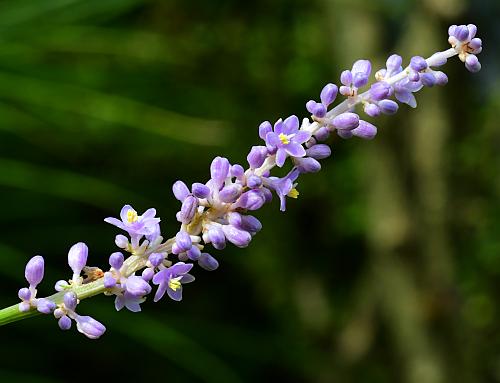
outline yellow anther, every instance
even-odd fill
[[[298,198],[299,194],[300,194],[296,188],[292,188],[288,194],[287,195],[288,197],[295,198],[295,199]]]
[[[137,221],[138,220],[138,216],[136,211],[132,209],[129,209],[127,212],[127,220],[129,223],[133,223]]]
[[[280,133],[279,136],[279,138],[284,145],[285,143],[285,145],[290,143],[290,141],[287,135],[286,135],[282,133]]]
[[[180,280],[182,277],[183,276],[179,277],[178,277],[170,279],[168,283],[169,288],[175,291],[181,287],[182,285],[180,281]]]

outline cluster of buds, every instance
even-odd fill
[[[301,174],[318,172],[322,167],[319,161],[332,155],[330,147],[323,143],[333,132],[345,140],[354,136],[371,140],[377,133],[377,126],[360,118],[354,107],[360,106],[369,118],[397,113],[399,102],[416,108],[415,93],[424,87],[447,84],[448,78],[444,73],[435,69],[446,63],[448,58],[458,55],[472,73],[481,69],[476,54],[481,52],[481,40],[475,37],[476,27],[470,24],[449,27],[451,49],[433,54],[428,59],[418,56],[412,57],[407,67],[403,68],[401,56],[394,54],[387,59],[386,66],[375,73],[375,82],[368,87],[373,65],[367,60],[357,60],[350,70],[343,71],[340,77],[341,87],[329,82],[320,92],[320,101],[309,100],[305,107],[312,117],[301,120],[295,115],[271,123],[266,121],[259,125],[259,136],[264,143],[252,147],[246,158],[248,165],[232,164],[226,158],[216,157],[210,165],[210,179],[204,183],[193,183],[190,188],[182,181],[175,182],[172,189],[175,197],[182,204],[176,217],[181,227],[173,238],[163,239],[155,209],[149,209],[140,216],[130,204],[123,207],[118,218],[105,218],[106,222],[126,232],[116,236],[115,243],[121,251],[112,253],[109,258],[110,268],[106,271],[87,266],[88,247],[83,243],[77,243],[69,250],[68,263],[73,272],[71,280],[57,282],[55,288],[59,293],[47,298],[36,299],[37,285],[41,282],[44,272],[44,259],[37,255],[28,262],[25,274],[30,287],[19,290],[19,311],[25,312],[36,309],[40,312],[55,315],[61,329],[69,329],[74,319],[78,330],[90,338],[97,338],[104,333],[105,327],[94,319],[76,314],[75,309],[87,284],[92,286],[95,292],[115,296],[115,308],[137,312],[155,285],[154,302],[160,300],[166,294],[174,301],[182,300],[183,285],[195,280],[190,273],[195,264],[208,271],[217,269],[219,264],[216,258],[205,250],[208,244],[216,250],[223,250],[228,242],[240,248],[246,247],[263,226],[252,214],[277,196],[281,211],[285,211],[287,197],[298,198],[297,181]],[[284,177],[271,176],[274,167],[283,168],[288,162],[289,170]],[[345,99],[331,108],[339,95]]]

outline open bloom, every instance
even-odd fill
[[[157,225],[160,221],[160,218],[155,218],[156,210],[153,208],[148,209],[143,215],[138,215],[136,210],[135,210],[129,205],[125,205],[120,212],[120,216],[121,220],[111,217],[106,218],[104,221],[113,225],[127,232],[132,237],[136,237],[146,235],[152,235],[158,230]]]
[[[188,273],[194,265],[192,264],[187,264],[183,262],[178,262],[172,266],[157,273],[153,278],[153,283],[159,286],[154,298],[155,303],[156,302],[161,299],[166,291],[170,298],[176,301],[182,300],[182,291],[183,289],[182,284],[192,282],[196,278]]]
[[[294,115],[287,118],[285,121],[279,120],[274,124],[274,131],[267,132],[265,139],[266,144],[270,150],[276,152],[276,165],[282,167],[287,157],[304,157],[306,153],[304,147],[301,145],[304,143],[310,138],[311,134],[305,131],[299,131],[299,119]]]

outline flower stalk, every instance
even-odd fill
[[[298,198],[297,181],[302,174],[318,172],[321,168],[320,160],[330,156],[331,148],[324,143],[332,133],[344,139],[355,137],[372,140],[377,133],[377,127],[361,118],[354,108],[361,106],[368,117],[373,118],[383,114],[391,115],[397,112],[400,103],[415,108],[417,104],[414,94],[423,88],[446,84],[449,78],[437,69],[446,63],[449,58],[457,55],[469,71],[478,72],[481,67],[476,55],[482,51],[482,41],[475,37],[478,28],[471,24],[450,27],[448,31],[451,48],[434,54],[426,59],[419,56],[412,57],[408,66],[403,69],[401,56],[394,54],[387,59],[386,66],[375,73],[375,80],[367,90],[372,68],[369,60],[357,60],[350,70],[344,70],[340,77],[340,87],[332,83],[327,84],[320,93],[320,101],[309,100],[305,107],[312,116],[301,121],[294,115],[274,122],[264,121],[259,127],[259,135],[264,145],[253,146],[247,156],[248,167],[230,163],[226,158],[216,157],[210,165],[210,179],[205,183],[193,183],[190,188],[182,181],[175,182],[171,190],[182,206],[175,216],[181,227],[174,237],[164,240],[161,232],[156,210],[152,208],[140,215],[129,204],[123,207],[118,218],[108,217],[104,221],[124,231],[128,236],[120,234],[115,237],[115,243],[120,250],[110,254],[108,271],[87,266],[89,248],[82,242],[73,245],[68,252],[68,263],[72,271],[72,279],[58,281],[55,285],[56,293],[44,298],[37,298],[37,285],[42,281],[44,273],[44,259],[40,256],[33,257],[26,266],[25,277],[30,286],[19,289],[18,297],[22,302],[0,310],[0,326],[40,314],[53,314],[62,330],[68,330],[75,321],[77,330],[93,340],[102,336],[107,328],[91,317],[76,314],[77,305],[82,300],[100,294],[114,296],[116,310],[126,308],[133,312],[141,311],[141,305],[157,285],[153,300],[157,302],[166,295],[176,302],[182,300],[184,285],[196,280],[190,272],[196,264],[207,271],[214,271],[219,265],[217,259],[206,251],[208,246],[221,251],[229,243],[241,248],[247,247],[263,225],[251,214],[273,199],[273,194],[278,197],[281,211],[285,211],[287,198]],[[271,170],[291,164],[288,174],[283,177],[272,176]],[[335,106],[331,106],[339,95],[346,98]]]

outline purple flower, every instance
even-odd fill
[[[413,108],[417,107],[416,99],[412,93],[419,91],[423,85],[419,81],[415,82],[411,81],[407,78],[406,78],[394,84],[395,97],[399,101],[408,105]]]
[[[154,233],[157,228],[157,224],[160,222],[160,218],[155,218],[156,210],[153,208],[148,209],[143,215],[138,215],[136,211],[129,205],[125,205],[120,212],[120,216],[121,220],[111,217],[106,218],[104,221],[113,225],[127,232],[132,237],[138,237]]]
[[[140,312],[141,310],[140,304],[144,302],[145,298],[141,296],[137,296],[132,294],[125,290],[122,294],[118,294],[115,299],[115,308],[118,312],[125,306],[129,311],[134,312]]]
[[[155,303],[160,300],[166,292],[170,298],[176,301],[182,300],[182,291],[183,289],[182,284],[194,281],[194,277],[188,273],[194,265],[192,264],[186,264],[182,262],[179,262],[168,268],[160,271],[153,277],[153,283],[158,286],[154,299]]]
[[[311,134],[305,131],[299,131],[299,121],[297,117],[293,115],[286,119],[285,121],[279,120],[275,123],[273,132],[267,132],[265,140],[266,144],[271,151],[276,153],[276,162],[277,166],[282,167],[285,161],[288,156],[295,157],[302,157],[306,155],[305,150],[302,144],[304,143],[310,138]]]
[[[271,177],[267,178],[267,185],[274,190],[278,196],[280,200],[280,211],[286,211],[286,196],[293,198],[297,198],[299,193],[294,187],[294,182],[298,177],[300,173],[298,169],[294,168],[283,178]]]

